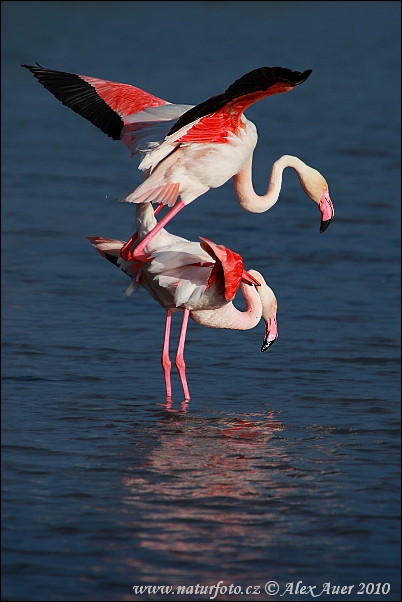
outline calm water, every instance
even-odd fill
[[[218,600],[312,600],[312,595],[291,594],[286,584],[301,581],[319,594],[324,584],[354,586],[351,595],[322,594],[321,600],[400,599],[399,545],[400,245],[400,3],[394,2],[3,2],[3,113],[2,293],[3,297],[3,600],[207,600],[211,596],[135,593],[134,585],[234,585],[244,594],[220,593]],[[127,150],[55,100],[20,64],[37,62],[47,67],[130,83],[173,102],[196,103],[222,91],[241,74],[265,64],[314,71],[307,82],[292,92],[264,100],[246,111],[260,132],[253,171],[256,190],[264,192],[272,162],[282,154],[294,154],[321,171],[328,180],[337,216],[328,231],[319,236],[319,213],[302,191],[294,172],[286,171],[280,201],[263,215],[248,214],[239,207],[230,183],[199,198],[176,217],[169,230],[195,241],[200,234],[242,253],[247,267],[262,271],[279,301],[279,340],[266,354],[260,353],[264,325],[245,333],[208,330],[191,322],[185,353],[192,401],[183,409],[179,379],[173,375],[174,402],[170,410],[164,407],[164,384],[160,361],[165,312],[143,291],[125,298],[126,277],[94,252],[84,237],[94,234],[125,239],[133,233],[134,207],[114,202],[141,181],[135,158],[130,163]],[[380,583],[383,593],[358,595],[362,584]],[[271,596],[263,591],[265,582],[278,581],[280,592]],[[176,341],[180,319],[176,319],[172,342]]]

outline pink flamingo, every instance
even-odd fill
[[[297,171],[302,184],[312,177],[308,167],[298,159],[287,156],[287,164],[284,157],[274,164],[266,194],[260,197],[254,192],[251,179],[252,157],[257,141],[256,126],[243,115],[245,109],[262,98],[291,90],[309,77],[311,70],[299,72],[280,67],[262,67],[245,74],[228,87],[226,91],[195,106],[173,104],[133,86],[81,75],[52,70],[37,66],[21,65],[31,71],[41,84],[65,105],[90,121],[115,140],[121,139],[133,154],[140,153],[143,157],[138,168],[144,172],[144,182],[120,200],[136,203],[151,201],[172,207],[141,243],[134,248],[134,256],[130,257],[130,248],[137,238],[135,233],[120,251],[123,259],[147,260],[143,250],[151,239],[185,206],[209,190],[220,186],[233,177],[239,202],[246,211],[261,213],[267,210],[278,200],[283,168],[290,166]],[[325,179],[321,176],[313,196],[306,192],[318,206],[321,214],[320,233],[327,229],[335,213]]]
[[[202,243],[192,242],[161,229],[147,244],[148,262],[140,262],[133,259],[126,261],[119,254],[125,242],[95,236],[87,237],[97,252],[110,261],[131,277],[132,282],[126,294],[131,294],[141,284],[166,311],[165,334],[161,358],[166,388],[166,403],[171,402],[171,362],[169,356],[170,327],[173,312],[183,311],[183,316],[175,362],[177,367],[186,401],[190,399],[184,360],[184,347],[189,316],[196,323],[212,328],[224,328],[240,330],[247,330],[256,326],[262,317],[266,324],[265,334],[261,351],[268,349],[278,337],[276,317],[277,302],[274,294],[259,272],[252,270],[246,273],[241,256],[202,237]],[[137,204],[136,215],[138,238],[135,244],[139,244],[157,223],[150,203]],[[233,300],[239,287],[246,303],[246,309],[243,313],[234,307]]]

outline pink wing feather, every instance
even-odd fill
[[[229,301],[233,299],[238,290],[243,276],[244,268],[242,257],[238,254],[229,249],[223,245],[218,245],[207,239],[202,237],[199,238],[202,240],[201,246],[204,250],[215,255],[218,260],[213,268],[209,284],[212,284],[216,274],[216,271],[221,265],[224,273],[225,293],[225,299]]]
[[[96,91],[100,98],[114,111],[122,118],[125,124],[124,117],[139,112],[147,108],[153,106],[160,106],[168,102],[155,96],[141,89],[128,84],[123,84],[86,76],[77,75],[84,81],[90,84]]]

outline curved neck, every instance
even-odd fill
[[[138,234],[138,240],[140,241],[157,225],[157,221],[154,215],[154,209],[151,202],[147,202],[143,203],[136,203],[136,227]]]
[[[272,207],[277,201],[281,190],[283,170],[287,167],[291,167],[297,172],[301,184],[306,193],[305,182],[307,175],[307,170],[312,170],[306,164],[296,157],[285,155],[281,157],[273,164],[267,190],[265,195],[260,196],[255,193],[252,182],[252,154],[247,163],[233,178],[235,191],[241,206],[247,211],[255,213],[259,213],[264,212]]]
[[[255,327],[259,323],[262,313],[262,303],[259,295],[255,287],[241,283],[240,288],[244,299],[246,303],[246,311],[239,311],[231,302],[221,308],[214,310],[208,310],[190,311],[190,317],[197,323],[210,328],[223,328],[235,330],[248,330]]]

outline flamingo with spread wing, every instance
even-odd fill
[[[121,248],[122,259],[146,260],[144,249],[152,238],[185,206],[212,188],[217,188],[233,177],[238,200],[245,210],[259,213],[267,210],[278,200],[284,168],[289,166],[295,169],[308,196],[317,204],[321,214],[320,233],[327,229],[334,215],[334,211],[325,179],[311,174],[309,167],[295,158],[286,156],[286,163],[283,157],[274,164],[266,194],[260,197],[253,190],[251,178],[253,152],[257,142],[256,126],[244,116],[244,112],[251,104],[268,96],[289,91],[307,80],[312,70],[300,72],[280,67],[262,67],[245,74],[229,86],[226,91],[195,106],[173,104],[133,86],[35,66],[23,65],[61,102],[94,124],[114,140],[121,139],[133,155],[139,152],[142,157],[138,168],[144,172],[144,182],[121,200],[136,203],[151,202],[172,207],[167,213],[135,248],[132,257],[129,250],[136,238],[136,234]],[[314,194],[310,194],[308,183],[314,179]]]

